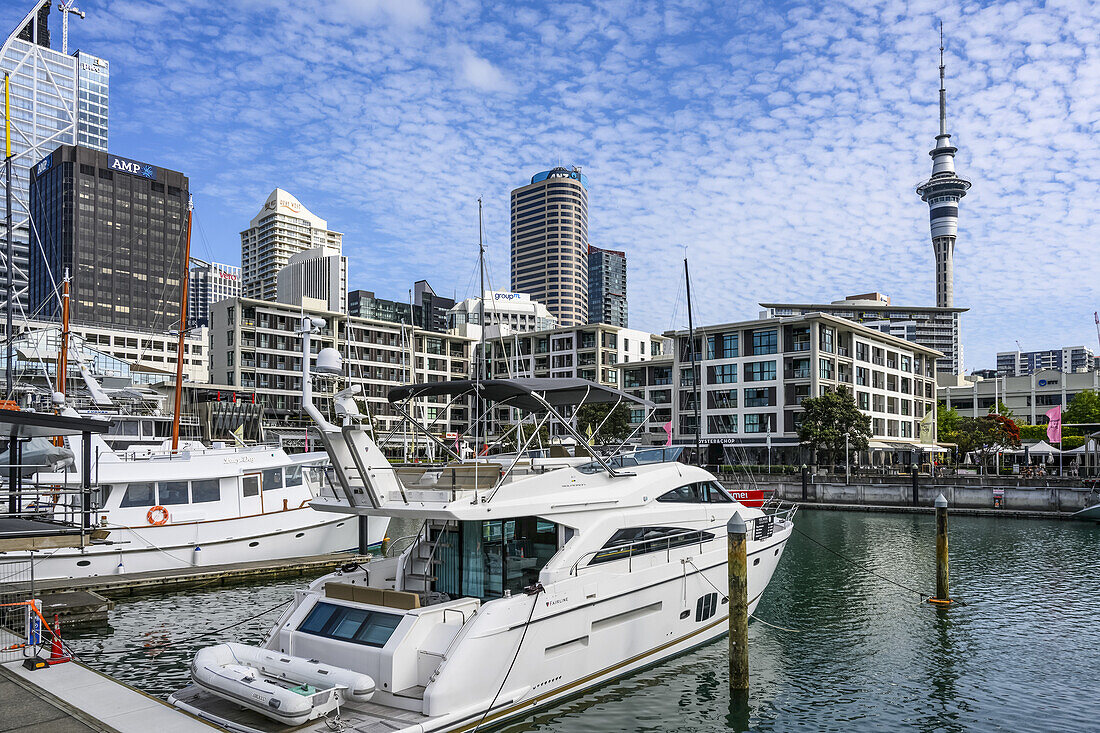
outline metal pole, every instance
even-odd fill
[[[941,492],[934,501],[936,520],[936,597],[931,602],[945,605],[951,603],[949,587],[948,538],[947,534],[948,514],[948,502]]]
[[[179,333],[177,348],[176,383],[175,387],[172,444],[172,451],[178,450],[181,415],[183,380],[183,372],[187,311],[189,275],[191,229],[192,225],[192,205],[189,199],[186,238],[182,262]]]
[[[849,433],[845,433],[845,458],[846,480],[846,485],[850,483],[850,470],[849,447],[850,438]]]
[[[806,502],[808,499],[808,468],[806,464],[802,464],[801,471],[802,502]]]
[[[91,433],[86,431],[82,435],[82,461],[83,465],[81,478],[82,490],[82,519],[81,523],[82,533],[89,531],[91,527]]]
[[[690,285],[690,280],[687,257],[685,257],[684,264],[687,306],[689,325],[689,346],[691,353],[691,360],[693,376],[694,413],[695,423],[695,460],[697,465],[702,465],[700,445],[700,434],[701,430],[700,419],[700,392],[701,374],[698,366],[694,338],[693,316]]]
[[[727,522],[728,550],[729,620],[729,686],[732,693],[747,691],[749,687],[748,628],[747,551],[747,526],[739,511]]]
[[[917,506],[919,502],[919,493],[918,495],[919,485],[918,468],[915,463],[911,463],[912,496],[912,505]]]
[[[4,86],[5,120],[5,138],[6,154],[5,158],[6,204],[6,304],[6,366],[5,370],[6,382],[5,394],[7,399],[11,398],[14,392],[13,363],[13,308],[14,286],[13,280],[14,260],[12,205],[12,156],[11,147],[9,82],[11,74],[5,73]]]

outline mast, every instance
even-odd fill
[[[189,195],[186,240],[181,267],[182,273],[179,331],[177,350],[176,378],[174,400],[172,443],[172,451],[177,450],[179,441],[183,380],[183,370],[188,298],[190,245],[192,222],[193,203]]]
[[[66,391],[67,367],[69,343],[70,278],[68,268],[65,268],[62,293],[62,312],[61,345],[58,361],[57,376],[57,391],[64,395]]]
[[[697,357],[694,338],[693,315],[688,264],[688,260],[685,256],[684,266],[689,327],[689,347],[691,354],[691,360],[693,376],[694,409],[695,425],[695,451],[696,461],[701,463],[700,456],[700,396],[699,385],[701,376],[697,364]]]
[[[5,73],[4,82],[5,130],[6,232],[6,371],[6,398],[10,399],[14,391],[13,370],[13,299],[14,293],[13,280],[14,258],[12,211],[12,154],[11,147],[9,73]]]
[[[479,268],[480,282],[479,305],[479,324],[480,328],[478,349],[479,353],[475,375],[475,381],[477,396],[477,444],[475,450],[475,460],[480,456],[483,437],[484,420],[483,415],[485,406],[480,394],[480,383],[486,360],[485,355],[485,268],[484,257],[485,251],[483,239],[483,207],[482,198],[478,197],[479,221]]]

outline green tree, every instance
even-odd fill
[[[1018,448],[1020,444],[1020,432],[1014,421],[1001,415],[988,415],[976,418],[962,418],[954,435],[954,441],[959,447],[960,455],[971,453],[977,454],[980,463],[985,465],[996,455],[997,451],[1007,448]]]
[[[531,438],[528,449],[548,446],[551,442],[548,428],[544,425],[537,430],[537,437],[530,438],[536,431],[536,424],[531,422],[522,422],[517,429],[513,430],[503,439],[502,444],[509,450],[519,450]]]
[[[1094,390],[1085,390],[1075,395],[1068,405],[1063,418],[1065,423],[1087,423],[1094,428],[1100,421],[1100,393]]]
[[[593,403],[583,405],[577,410],[576,417],[578,430],[582,435],[586,435],[589,428],[594,432],[593,438],[596,443],[605,442],[619,442],[625,440],[631,433],[633,429],[630,423],[630,413],[628,408],[621,404],[614,406],[610,403]]]
[[[937,433],[939,440],[947,442],[956,442],[952,437],[958,430],[963,418],[960,415],[953,407],[946,407],[941,403],[938,408],[937,417]]]
[[[990,406],[987,414],[998,414],[1010,419],[1015,420],[1015,415],[1002,401],[998,400],[996,406]]]
[[[799,438],[802,443],[816,452],[825,454],[831,464],[835,465],[837,457],[844,453],[846,440],[852,455],[857,451],[866,450],[871,432],[871,418],[859,410],[850,392],[844,386],[833,392],[826,392],[819,397],[804,399],[801,404],[805,411],[798,429]]]

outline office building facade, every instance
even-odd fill
[[[338,254],[327,254],[324,248],[318,247],[291,255],[287,264],[277,273],[277,302],[299,305],[308,308],[343,313],[347,311],[347,258]]]
[[[220,263],[203,261],[192,257],[188,290],[188,327],[199,325],[209,326],[210,306],[220,300],[241,297],[241,267]]]
[[[558,167],[532,176],[531,183],[511,191],[511,291],[525,293],[545,305],[561,326],[574,326],[588,323],[588,181],[578,168]]]
[[[824,304],[761,303],[763,317],[781,317],[814,313],[823,313],[844,318],[893,336],[907,340],[924,347],[941,352],[936,364],[936,371],[961,375],[963,362],[960,332],[961,328],[960,317],[967,308],[891,305],[889,296],[877,293],[850,296],[845,299]]]
[[[372,291],[359,289],[348,292],[347,311],[349,315],[369,319],[401,323],[432,331],[443,333],[449,331],[448,314],[456,301],[437,295],[425,279],[416,282],[410,293],[410,300],[402,301],[380,298]]]
[[[937,393],[941,405],[954,409],[963,417],[978,417],[986,415],[1000,402],[1015,416],[1016,421],[1034,425],[1047,423],[1046,413],[1052,408],[1060,405],[1064,410],[1078,393],[1087,390],[1100,391],[1100,371],[1068,372],[1057,370],[1040,369],[1029,374],[1013,376],[996,376],[984,379],[972,376],[963,382],[939,386]]]
[[[772,449],[776,463],[802,463],[797,431],[803,415],[802,400],[844,387],[851,393],[859,409],[871,417],[873,449],[884,452],[921,450],[921,422],[934,427],[936,404],[935,363],[939,352],[830,315],[816,313],[791,317],[771,318],[696,328],[693,343],[685,329],[664,334],[675,340],[671,362],[642,365],[623,365],[622,389],[654,401],[665,420],[652,419],[643,432],[654,442],[665,438],[662,422],[672,422],[673,444],[693,446],[698,428],[701,446],[717,446],[707,454],[707,462],[740,462],[747,456],[740,449],[754,449],[753,458],[762,458],[758,449]]]
[[[14,30],[8,34],[0,51],[0,73],[10,73],[9,91],[11,108],[13,240],[14,262],[13,276],[15,301],[25,310],[29,301],[27,284],[32,246],[36,233],[30,228],[30,170],[60,145],[73,145],[84,139],[92,149],[106,150],[109,75],[106,62],[83,52],[70,55],[59,50],[55,32],[52,44],[49,23],[52,5],[48,0],[28,4],[28,13]],[[6,261],[0,257],[0,282],[7,282]],[[3,108],[0,104],[0,128],[4,123]]]
[[[31,171],[31,219],[42,240],[42,252],[35,252],[31,260],[30,302],[34,311],[47,318],[58,318],[59,306],[56,286],[67,269],[71,277],[70,319],[76,322],[137,330],[150,329],[168,331],[179,327],[181,282],[190,269],[184,262],[189,179],[182,173],[100,151],[64,144],[45,157]]]
[[[627,262],[625,252],[601,249],[590,246],[588,252],[588,323],[604,323],[624,328],[628,327],[627,282]]]
[[[1095,371],[1096,367],[1096,360],[1092,350],[1084,346],[1072,346],[1059,349],[1050,349],[1035,351],[1022,351],[998,352],[996,356],[998,373],[1009,377],[1027,375],[1043,370],[1065,372]]]
[[[289,262],[293,254],[320,247],[328,254],[338,255],[342,253],[342,234],[328,229],[327,221],[313,214],[288,192],[277,188],[269,196],[259,212],[251,221],[248,229],[241,232],[242,254],[242,297],[274,301],[277,297],[277,275]]]
[[[484,294],[484,324],[481,323],[482,313],[482,298],[475,297],[466,299],[455,305],[449,312],[449,325],[451,329],[462,329],[468,325],[478,326],[497,327],[496,333],[504,335],[551,330],[558,326],[557,322],[544,305],[532,300],[527,294],[496,291],[489,291]]]

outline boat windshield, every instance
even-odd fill
[[[607,460],[607,464],[613,469],[624,468],[641,465],[680,461],[684,448],[681,446],[644,449],[617,455]],[[604,470],[603,466],[596,461],[577,466],[578,471],[588,474],[598,473]]]

